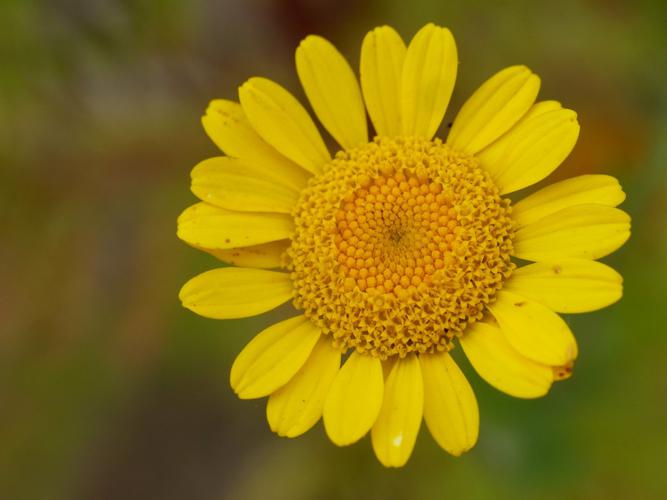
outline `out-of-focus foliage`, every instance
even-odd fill
[[[667,294],[667,180],[666,11],[664,1],[588,0],[493,2],[282,0],[223,1],[75,0],[46,1],[5,0],[0,3],[0,399],[0,499],[131,499],[574,498],[663,498],[667,487],[664,465],[667,461],[667,347],[665,301]],[[568,318],[580,341],[581,351],[573,379],[557,385],[549,396],[537,401],[515,400],[490,389],[462,362],[477,392],[482,418],[480,442],[474,450],[458,460],[443,453],[428,439],[419,438],[411,463],[399,471],[384,470],[374,459],[368,440],[342,450],[328,443],[320,425],[298,441],[273,437],[264,420],[264,401],[237,401],[227,384],[228,371],[235,354],[256,331],[287,313],[283,309],[253,320],[219,322],[201,319],[180,308],[176,294],[183,280],[215,264],[212,259],[176,241],[175,216],[194,199],[188,192],[188,171],[197,161],[217,153],[199,127],[199,117],[211,97],[235,98],[237,86],[248,76],[265,75],[280,81],[301,96],[293,65],[293,51],[301,36],[315,32],[331,38],[356,67],[361,39],[367,29],[389,22],[407,38],[428,20],[449,26],[457,39],[460,58],[459,78],[448,117],[485,77],[504,66],[524,62],[543,77],[542,98],[556,98],[578,111],[583,133],[572,156],[553,178],[602,171],[619,177],[629,195],[625,207],[633,217],[633,239],[608,261],[625,275],[626,295],[618,305],[593,314]]]

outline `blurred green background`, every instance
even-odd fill
[[[186,499],[667,498],[667,314],[667,183],[666,4],[662,1],[479,2],[312,0],[187,1],[75,0],[49,1],[1,0],[0,5],[0,471],[0,499]],[[338,449],[328,442],[320,425],[297,441],[272,436],[264,420],[264,401],[238,401],[228,386],[228,372],[235,355],[255,332],[287,313],[284,309],[250,320],[222,322],[202,319],[181,308],[176,295],[182,282],[217,263],[175,239],[175,216],[194,200],[188,189],[190,167],[217,152],[200,128],[199,119],[210,98],[236,98],[236,87],[250,76],[268,75],[302,96],[294,70],[293,51],[304,34],[319,33],[335,42],[356,68],[362,35],[374,26],[390,23],[407,39],[428,20],[450,27],[456,37],[460,57],[459,78],[446,121],[480,82],[503,66],[524,62],[543,77],[541,98],[553,98],[578,111],[582,132],[575,152],[551,179],[601,171],[619,177],[629,196],[624,206],[633,216],[633,238],[607,261],[625,275],[625,296],[620,303],[600,312],[567,318],[580,340],[580,355],[572,380],[557,384],[547,398],[535,401],[515,400],[490,388],[462,361],[478,396],[482,420],[479,445],[464,457],[454,459],[437,448],[423,426],[411,462],[402,470],[385,470],[374,458],[368,437],[354,447]]]

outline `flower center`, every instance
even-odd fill
[[[394,170],[391,165],[384,165],[374,179],[367,177],[360,179],[360,187],[344,200],[336,214],[337,232],[334,239],[337,247],[340,272],[346,276],[344,286],[350,292],[356,287],[368,293],[393,293],[397,295],[415,292],[420,285],[432,283],[434,273],[439,269],[443,269],[454,239],[454,230],[457,226],[454,209],[451,202],[453,196],[439,183],[427,177],[423,171],[418,174]]]
[[[468,325],[478,320],[512,271],[510,259],[513,232],[508,201],[500,198],[497,188],[472,156],[454,151],[437,139],[432,141],[416,138],[376,138],[374,142],[347,152],[340,152],[321,174],[312,178],[295,208],[295,232],[286,256],[295,288],[294,305],[331,337],[334,345],[342,350],[352,349],[384,359],[393,355],[451,349],[453,336],[462,334]]]

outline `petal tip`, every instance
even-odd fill
[[[309,34],[300,41],[299,46],[300,47],[317,43],[324,43],[328,45],[332,44],[325,38],[319,35],[313,34]]]

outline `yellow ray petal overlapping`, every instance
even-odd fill
[[[564,365],[577,358],[577,343],[571,331],[562,318],[542,304],[516,294],[502,290],[497,293],[496,300],[493,304],[487,306],[497,321],[502,332],[514,349],[524,356],[539,363],[556,366]]]
[[[545,261],[566,258],[599,259],[615,251],[626,242],[630,235],[630,218],[627,213],[617,208],[596,204],[582,204],[564,208],[545,216],[532,223],[518,229],[514,239],[514,255],[522,259],[534,261]]]
[[[527,225],[537,221],[541,218],[568,207],[583,204],[598,204],[615,207],[624,201],[625,195],[617,179],[607,175],[582,175],[551,184],[530,195],[513,205],[512,212],[512,217],[519,227]]]
[[[497,327],[489,323],[477,322],[460,338],[460,343],[466,355],[477,372],[484,380],[497,389],[512,396],[522,398],[534,398],[543,396],[548,392],[553,381],[552,367],[528,359],[515,350]]]
[[[265,78],[253,77],[244,83],[239,89],[239,98],[244,112],[252,126],[263,139],[286,157],[310,172],[317,174],[321,172],[324,165],[330,161],[331,157],[314,123],[305,109],[294,96],[281,86],[274,82]]]
[[[280,184],[301,190],[305,185],[310,174],[279,153],[259,136],[248,121],[240,104],[229,100],[217,99],[210,103],[202,120],[202,124],[207,134],[216,145],[230,157],[238,158],[258,172],[265,178]]]
[[[501,194],[507,194],[529,186],[545,178],[556,169],[571,152],[579,135],[579,126],[575,112],[560,108],[550,102],[547,106],[542,106],[535,112],[531,112],[508,132],[492,144],[477,154],[480,163],[491,176],[500,189]]]
[[[281,436],[290,437],[295,437],[304,433],[317,423],[321,416],[325,400],[332,383],[340,368],[341,353],[332,346],[329,338],[321,336],[311,353],[307,361],[288,383],[269,396],[266,412],[271,430]]]
[[[466,102],[462,107],[454,121],[446,142],[455,149],[469,153],[474,154],[490,144],[510,129],[529,109],[533,105],[540,87],[540,79],[525,66],[513,66],[501,70],[484,83]]]
[[[230,384],[240,399],[254,399],[269,395],[288,382],[305,363],[320,337],[320,331],[304,316],[299,316],[279,322],[267,328],[255,336],[237,356],[232,366],[230,374]]]
[[[267,269],[277,268],[282,266],[282,256],[289,245],[289,240],[279,240],[252,246],[226,249],[213,249],[197,247],[202,250],[229,264],[239,267],[264,268]]]

